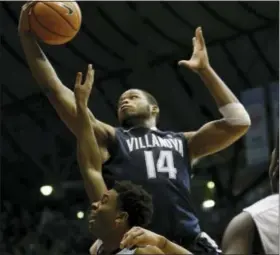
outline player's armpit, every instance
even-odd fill
[[[137,248],[135,252],[135,254],[143,255],[158,254],[164,254],[160,249],[154,246],[144,246],[146,247]]]
[[[74,94],[73,91],[62,85],[59,92],[48,94],[48,98],[60,118],[74,135],[77,136],[78,128],[77,112]],[[91,111],[88,108],[90,118],[92,123],[92,126],[94,130],[98,144],[102,150],[102,154],[103,162],[107,160],[108,156],[107,155],[107,145],[109,140],[114,138],[115,132],[115,128],[107,124],[96,119]]]
[[[208,123],[203,126],[197,131],[194,134],[190,135],[186,132],[186,138],[188,139],[189,153],[191,161],[215,153],[224,149],[231,145],[245,134],[250,126],[240,125],[231,125],[224,119],[213,121]]]
[[[242,212],[234,218],[232,220],[227,227],[223,237],[222,244],[222,250],[224,254],[250,254],[252,250],[252,244],[254,239],[254,235],[256,230],[254,222],[252,218],[249,213],[245,212]]]

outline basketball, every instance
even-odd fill
[[[51,45],[59,45],[64,44],[68,42],[73,39],[80,29],[82,17],[80,9],[76,2],[49,2],[39,2],[35,3],[31,10],[29,18],[30,29],[35,33],[35,35],[45,43]]]

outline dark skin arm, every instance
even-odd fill
[[[91,203],[95,202],[100,200],[102,196],[107,190],[105,183],[102,176],[102,159],[99,147],[94,133],[94,129],[92,128],[90,116],[87,107],[89,95],[88,91],[90,91],[93,83],[94,76],[94,72],[91,66],[85,80],[84,84],[82,84],[82,74],[78,72],[75,85],[75,99],[77,107],[77,121],[78,121],[76,137],[77,137],[77,155],[80,171],[84,180],[86,190]]]
[[[250,125],[233,125],[224,119],[220,119],[207,123],[198,130],[194,132],[186,132],[185,136],[188,140],[190,156],[191,160],[195,160],[222,150],[231,145],[246,133]],[[239,101],[236,97],[219,76],[218,76],[209,63],[207,51],[202,33],[202,29],[200,27],[196,29],[195,36],[193,39],[193,54],[190,60],[186,61],[184,60],[179,62],[179,65],[187,67],[199,75],[211,94],[219,108],[231,103],[238,103]]]
[[[252,251],[252,245],[257,231],[253,220],[249,213],[245,212],[242,212],[234,218],[232,220],[227,227],[223,237],[222,244],[222,250],[224,254],[250,254]]]
[[[66,125],[72,133],[76,136],[78,127],[77,112],[74,93],[61,82],[50,62],[40,47],[34,36],[30,31],[28,21],[28,16],[30,13],[30,8],[35,2],[30,2],[23,5],[20,18],[18,31],[20,39],[28,64],[33,76],[42,90],[43,91],[61,119]],[[114,135],[114,128],[96,119],[90,110],[88,109],[90,117],[92,128],[94,128],[98,143],[99,144],[103,162],[109,158],[107,148],[106,150],[108,138]]]

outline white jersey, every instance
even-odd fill
[[[242,210],[249,213],[253,219],[257,228],[264,251],[267,254],[279,254],[279,221],[278,223],[279,217],[279,194],[275,194],[267,197]]]
[[[129,249],[125,248],[121,250],[116,253],[116,255],[131,255],[135,254],[136,248],[134,249]],[[97,242],[97,247],[96,249],[98,255],[99,251],[99,250],[102,244],[102,242],[99,238],[96,242]]]

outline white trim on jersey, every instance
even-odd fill
[[[134,129],[140,128],[142,126],[134,126],[136,127],[132,127],[129,129],[124,129],[124,132],[129,132]],[[150,130],[151,130],[155,131],[159,129],[156,127],[151,127]]]

